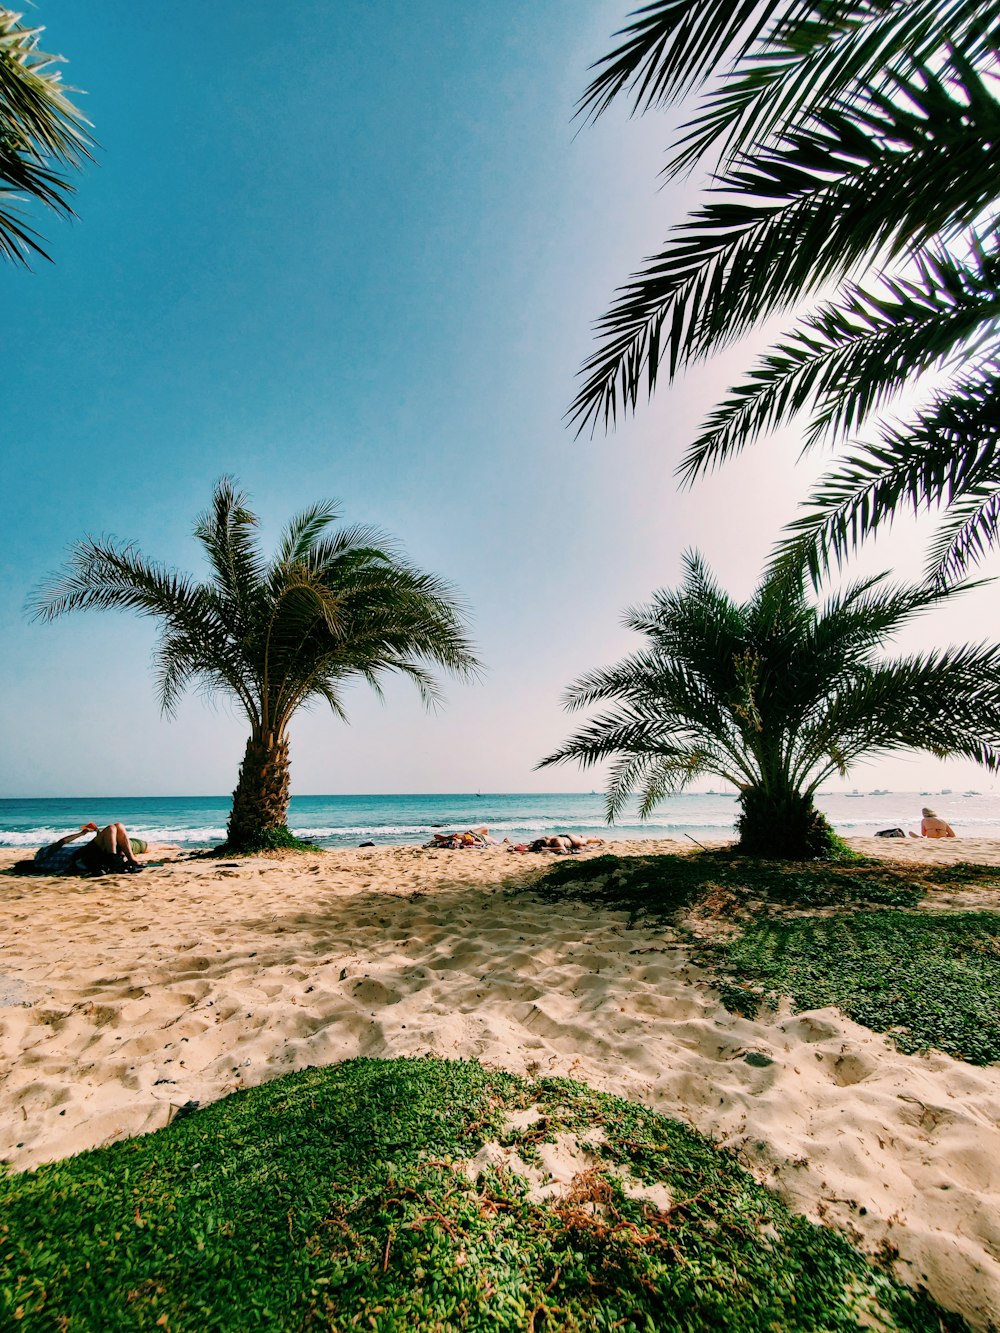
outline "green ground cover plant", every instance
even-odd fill
[[[967,864],[948,866],[909,866],[856,857],[837,862],[760,861],[721,851],[685,856],[598,857],[559,862],[531,890],[551,899],[570,898],[628,911],[630,926],[641,918],[675,925],[683,912],[709,903],[717,916],[741,923],[739,937],[697,946],[697,960],[708,968],[727,1008],[750,1017],[788,995],[797,1011],[834,1004],[855,1021],[890,1036],[905,1053],[935,1048],[978,1065],[1000,1060],[1000,912],[910,911],[933,888],[1000,888],[1000,868]]]
[[[779,907],[824,908],[858,905],[916,906],[928,885],[939,881],[938,868],[896,866],[880,860],[847,855],[836,861],[800,862],[762,859],[712,851],[689,855],[619,856],[612,854],[558,862],[530,890],[550,899],[573,898],[630,911],[630,925],[641,916],[671,922],[682,911],[720,889],[732,899],[734,905],[767,904]],[[992,880],[1000,885],[1000,870],[991,870]]]
[[[237,1330],[374,1329],[380,1333],[460,1330],[737,1330],[855,1329],[862,1323],[885,1330],[964,1330],[967,1325],[862,1256],[840,1235],[793,1215],[731,1157],[689,1129],[643,1108],[561,1079],[533,1083],[468,1062],[360,1059],[283,1078],[197,1111],[165,1130],[0,1181],[0,1323],[25,1330]],[[499,1166],[463,1170],[484,1142],[506,1143],[527,1159],[555,1135],[594,1136],[602,1138],[568,1196],[533,1202],[523,1176]],[[627,1179],[666,1186],[667,1195],[655,1204],[628,1196]],[[535,1122],[510,1130],[511,1112],[535,1106]]]
[[[712,947],[708,952],[724,982],[723,1002],[741,1012],[754,1014],[762,1003],[787,994],[797,1010],[836,1005],[855,1021],[880,1032],[889,1032],[899,1049],[909,1052],[935,1047],[971,1063],[983,1065],[1000,1060],[1000,914],[993,912],[906,912],[890,911],[853,913],[826,918],[760,919],[748,925],[739,938]]]

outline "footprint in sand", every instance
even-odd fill
[[[878,1067],[876,1062],[872,1057],[860,1052],[844,1052],[831,1058],[832,1062],[826,1061],[833,1080],[838,1086],[845,1087],[856,1085],[877,1073]]]
[[[366,977],[349,985],[348,989],[353,999],[365,1005],[397,1004],[403,997],[398,990],[389,987],[374,978]]]

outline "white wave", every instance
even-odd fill
[[[43,827],[20,831],[0,830],[0,846],[7,847],[38,847],[54,841],[63,836],[68,830]]]
[[[463,831],[468,828],[487,826],[492,834],[515,831],[580,830],[607,829],[607,825],[600,820],[582,821],[568,814],[562,818],[532,818],[491,820],[487,818],[418,824],[363,824],[343,826],[308,826],[291,819],[289,824],[300,837],[374,836],[423,835],[446,831]],[[638,830],[716,828],[725,830],[733,827],[733,820],[724,818],[719,820],[707,819],[675,821],[658,820],[646,821],[625,819],[617,821],[613,828],[632,828]]]
[[[415,841],[426,842],[437,832],[487,825],[493,837],[518,841],[554,831],[588,833],[614,839],[629,837],[679,837],[686,834],[725,838],[733,834],[735,809],[727,808],[681,811],[663,810],[649,822],[628,813],[610,827],[601,822],[596,811],[535,814],[529,807],[514,812],[464,811],[456,801],[457,814],[447,812],[445,819],[386,822],[358,820],[346,825],[332,824],[313,813],[313,822],[297,819],[293,806],[289,823],[295,833],[305,839],[329,845],[369,840],[385,843]],[[175,843],[192,848],[218,845],[225,838],[224,811],[213,810],[206,813],[219,822],[185,825],[179,822],[165,823],[125,821],[130,833],[149,842]],[[862,835],[896,824],[906,829],[918,827],[918,818],[907,802],[906,812],[887,810],[875,813],[868,809],[839,812],[826,807],[826,812],[837,831]],[[45,824],[24,828],[0,829],[0,847],[34,849],[63,837],[73,826]],[[960,836],[1000,836],[1000,823],[995,812],[970,814],[955,810],[946,811]]]
[[[211,845],[222,841],[225,835],[223,827],[180,828],[176,827],[150,827],[134,825],[127,827],[130,836],[157,843],[176,843],[184,845]],[[68,831],[66,827],[38,827],[22,830],[0,830],[0,847],[17,848],[35,848],[47,845],[65,836]]]

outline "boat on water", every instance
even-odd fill
[[[864,794],[857,789],[845,794],[848,798],[862,798]]]

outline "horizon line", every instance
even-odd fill
[[[506,791],[502,790],[341,792],[293,792],[289,799],[381,799],[386,797],[483,799],[499,797],[597,796],[604,796],[605,792],[595,789],[588,790]],[[215,793],[125,794],[121,793],[107,794],[32,795],[26,796],[0,795],[0,801],[86,801],[151,800],[197,800],[232,801],[232,793]],[[875,789],[860,792],[856,789],[825,789],[825,795],[842,795],[991,795],[995,792],[949,789]],[[679,791],[671,793],[665,798],[712,795],[721,796],[739,796],[738,788],[730,791],[707,790],[703,791]]]

